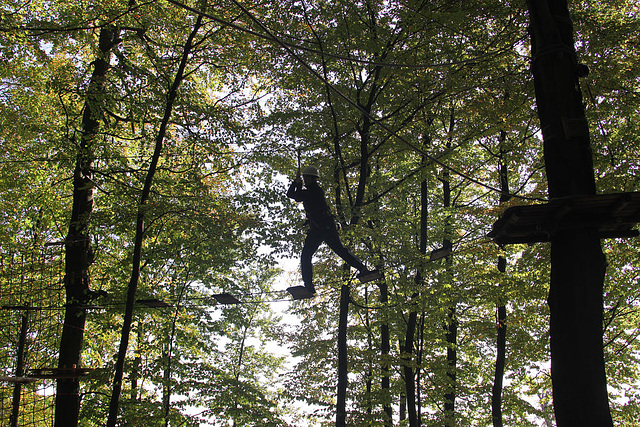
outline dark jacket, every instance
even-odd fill
[[[312,226],[321,227],[334,224],[334,219],[329,207],[324,196],[324,192],[318,184],[314,183],[304,188],[301,182],[293,181],[287,192],[287,197],[291,198],[299,202],[303,202],[304,207],[307,217],[310,221]]]

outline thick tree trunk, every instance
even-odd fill
[[[554,410],[558,427],[573,426],[613,426],[609,410],[602,340],[602,297],[604,274],[604,257],[601,251],[598,231],[586,230],[564,232],[552,240],[551,253],[551,285],[548,299],[551,313],[551,355]]]
[[[553,397],[557,426],[613,426],[608,401],[602,339],[603,300],[602,296],[605,266],[598,230],[593,228],[557,232],[551,239],[551,279],[549,296]],[[550,198],[591,194],[596,192],[588,129],[578,81],[578,66],[573,37],[573,31],[566,0],[528,0],[531,24],[532,64],[538,110],[544,141],[544,153]]]
[[[65,243],[65,271],[64,284],[66,295],[65,317],[61,340],[58,364],[58,369],[80,369],[86,313],[85,305],[89,302],[89,267],[93,260],[93,254],[88,227],[93,208],[93,194],[94,190],[93,177],[93,143],[99,132],[104,94],[104,82],[109,66],[109,56],[111,50],[118,40],[118,30],[110,25],[100,29],[98,56],[94,62],[94,68],[89,84],[84,107],[82,126],[83,133],[79,144],[73,181],[73,204],[68,233]],[[60,427],[77,426],[80,406],[79,381],[76,377],[69,379],[61,379],[57,381],[56,395],[55,426]]]

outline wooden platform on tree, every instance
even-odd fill
[[[38,368],[29,370],[27,377],[31,378],[50,379],[76,379],[82,376],[86,375],[95,370],[96,369],[90,368]]]
[[[431,251],[429,260],[430,262],[438,260],[444,258],[452,253],[452,247],[453,246],[449,245]]]
[[[7,382],[17,384],[29,384],[34,382],[38,380],[38,378],[29,377],[23,376],[19,377],[13,376],[0,376],[0,382]]]
[[[361,283],[367,283],[371,281],[381,279],[383,276],[383,272],[377,269],[375,270],[368,271],[366,272],[360,273],[356,276]]]
[[[582,195],[551,199],[549,203],[514,207],[508,208],[494,224],[492,230],[488,235],[498,244],[533,243],[550,241],[552,236],[558,231],[563,230],[595,227],[599,229],[601,238],[623,238],[639,236],[638,230],[634,229],[635,225],[640,221],[640,192],[593,195]]]

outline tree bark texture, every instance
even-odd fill
[[[99,134],[104,95],[104,83],[109,67],[110,50],[118,43],[118,29],[112,26],[105,26],[100,31],[97,56],[86,94],[82,123],[82,134],[80,139],[73,178],[73,195],[72,210],[67,237],[65,243],[65,271],[64,284],[66,295],[65,316],[59,354],[58,369],[80,369],[86,314],[85,306],[89,301],[89,267],[93,260],[93,254],[88,227],[93,208],[93,200],[94,186],[93,181],[94,143]],[[55,427],[77,426],[80,406],[79,378],[57,379],[55,411]]]
[[[603,347],[603,288],[605,261],[596,227],[557,232],[551,239],[551,277],[548,301],[550,309],[551,363],[554,409],[558,427],[575,426],[612,426],[607,394]],[[595,194],[596,190],[588,129],[578,79],[578,66],[573,37],[573,29],[566,0],[528,0],[531,25],[532,67],[538,111],[544,142],[544,155],[550,198]]]

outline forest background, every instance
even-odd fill
[[[1,423],[24,425],[64,425],[63,416],[86,426],[126,421],[129,425],[333,425],[336,419],[339,323],[346,284],[349,293],[347,417],[348,425],[407,425],[417,417],[421,425],[554,425],[549,368],[549,244],[496,246],[486,235],[507,206],[545,202],[547,185],[531,70],[527,6],[524,1],[281,1],[277,2],[137,1],[78,2],[5,0],[0,8],[0,185]],[[637,5],[636,1],[570,2],[578,59],[590,70],[580,81],[590,132],[597,189],[601,193],[637,191],[640,92]],[[639,263],[636,239],[602,240],[607,262],[604,298],[604,345],[610,405],[615,425],[635,425],[640,418],[638,348]],[[371,265],[385,269],[385,280],[362,285],[324,248],[315,257],[316,298],[291,303],[284,289],[299,282],[298,273],[279,270],[279,259],[298,257],[304,236],[303,213],[283,195],[299,162],[317,166],[346,244]],[[87,368],[86,376],[21,384],[6,380],[43,370],[54,376]],[[221,304],[213,297],[226,292],[238,297],[242,304]]]

